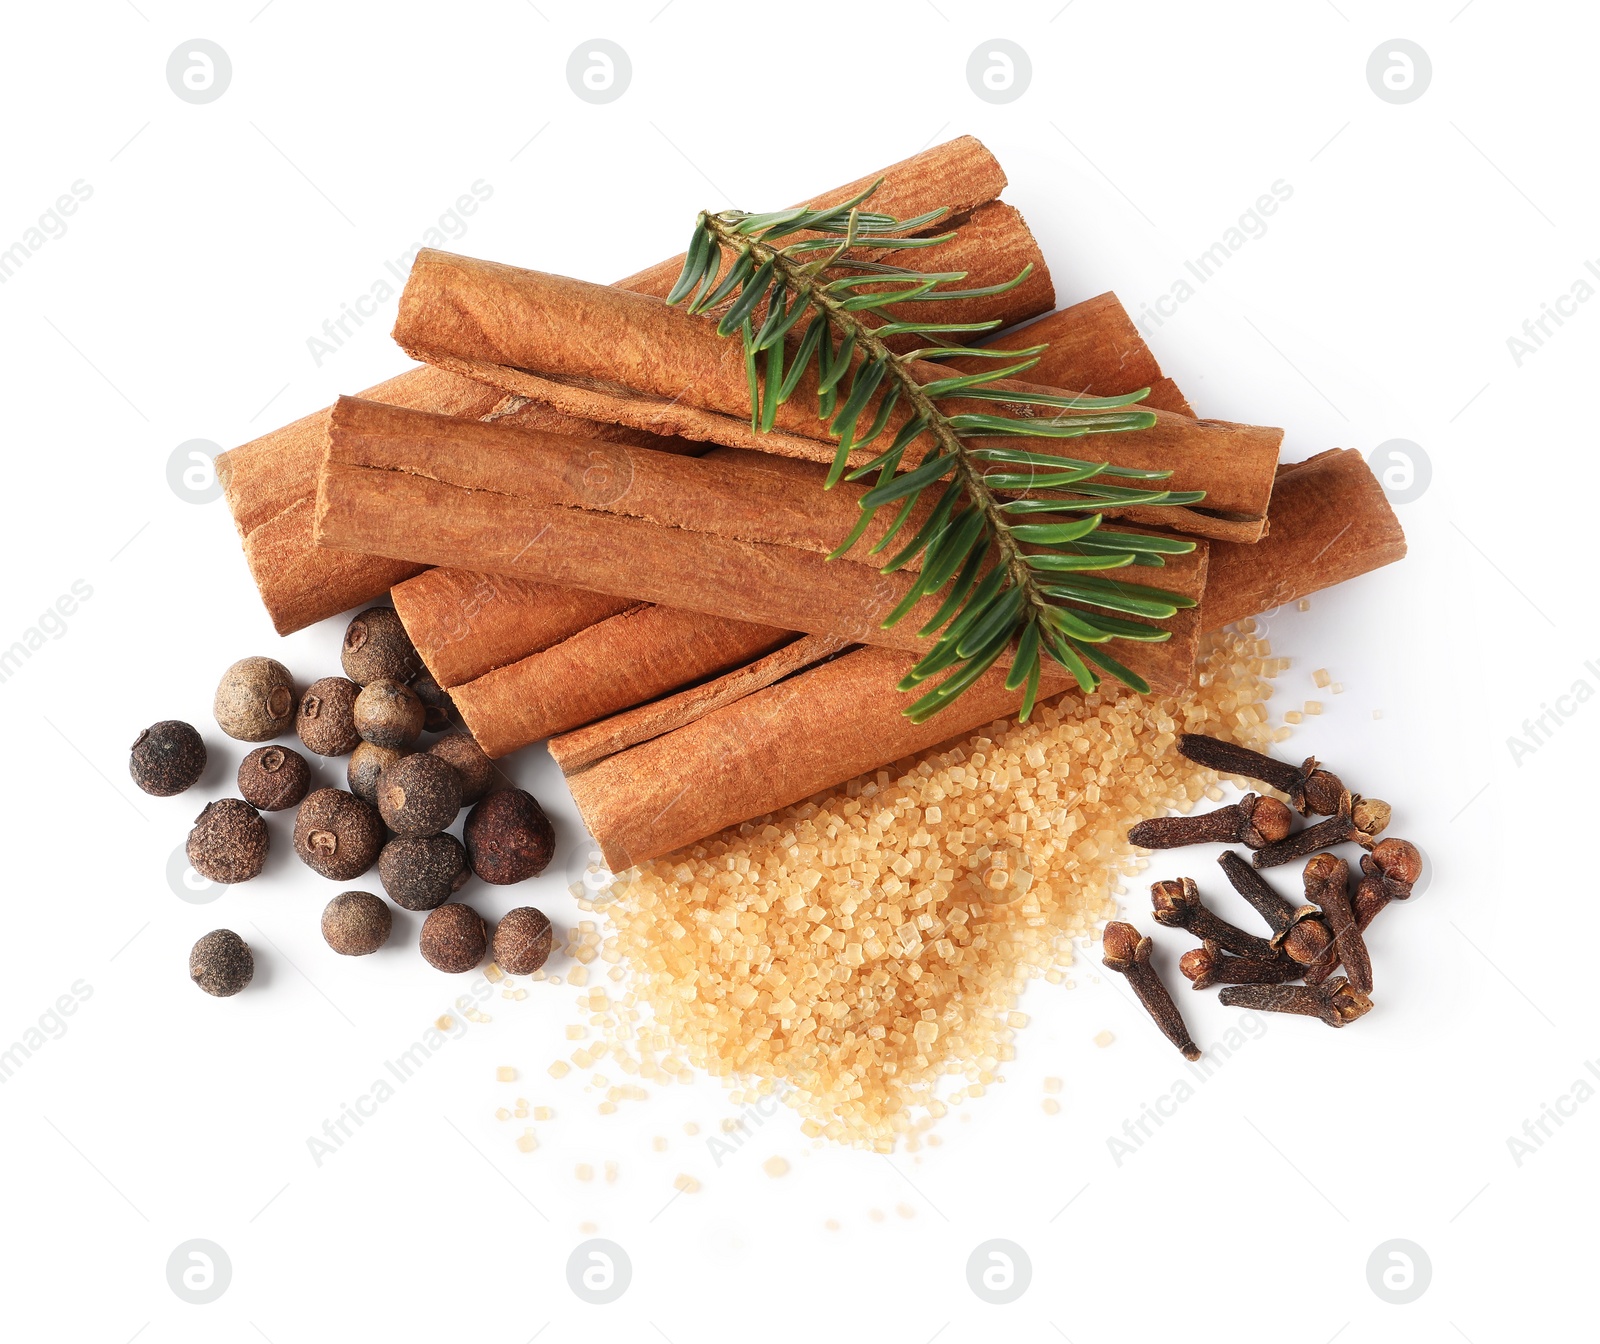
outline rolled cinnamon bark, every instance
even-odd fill
[[[320,479],[316,534],[319,545],[562,583],[760,625],[915,651],[929,646],[918,630],[939,610],[943,595],[927,595],[895,626],[881,624],[916,582],[914,568],[884,574],[870,552],[894,511],[884,509],[850,550],[833,561],[827,557],[854,525],[867,484],[843,483],[825,492],[820,464],[787,463],[779,470],[761,453],[694,458],[619,448],[619,465],[596,490],[582,473],[592,448],[581,440],[411,411],[345,397],[333,409],[327,458]],[[1131,643],[1117,652],[1154,687],[1170,691],[1186,683],[1195,655],[1198,630],[1191,610],[1161,623],[1172,635],[1162,644]],[[1205,552],[1201,547],[1158,570],[1161,587],[1198,599],[1204,582]]]
[[[497,679],[494,696],[480,701],[480,716],[492,716],[496,699],[512,700],[519,694],[518,681],[550,708],[550,723],[574,724],[576,708],[561,708],[564,693],[587,705],[593,672],[585,667],[566,690],[552,679],[558,670],[533,655],[577,633],[567,617],[563,590],[552,585],[489,579],[478,573],[450,581],[443,570],[432,570],[396,586],[392,598],[422,659],[441,686],[454,688],[490,671],[528,659],[516,675]],[[1053,342],[1045,357],[1050,379],[1064,386],[1082,387],[1096,395],[1121,395],[1150,385],[1152,404],[1183,414],[1193,414],[1180,390],[1161,374],[1159,363],[1114,295],[1106,293],[1004,334],[1009,348],[1045,339]],[[642,701],[666,694],[705,674],[701,669],[676,671],[660,649],[643,649],[636,640],[647,628],[636,623],[606,621],[585,639],[594,668],[649,665],[662,677],[658,683],[639,686]],[[492,585],[493,602],[476,596]],[[610,705],[608,713],[629,707],[621,702]],[[709,623],[716,618],[699,616],[695,619]],[[772,456],[774,465],[790,460]]]
[[[1027,375],[1034,382],[1076,389],[1095,396],[1119,396],[1148,386],[1150,392],[1141,405],[1193,417],[1195,412],[1174,382],[1164,372],[1115,294],[1108,292],[1004,332],[986,344],[995,349],[1019,349],[1046,342],[1050,345]],[[949,361],[967,372],[982,372],[982,360]]]
[[[577,770],[567,778],[585,822],[614,871],[663,854],[1014,713],[1020,694],[1004,691],[1002,675],[994,670],[944,711],[918,726],[901,713],[907,700],[893,689],[913,659],[890,648],[862,648],[789,677],[664,734]],[[1213,629],[1397,560],[1405,551],[1404,536],[1383,492],[1357,451],[1337,449],[1284,470],[1272,503],[1272,529],[1257,546],[1215,546],[1202,621]],[[1052,678],[1048,691],[1063,690],[1060,679]]]
[[[577,588],[531,582],[488,572],[434,567],[393,588],[391,595],[395,609],[431,676],[446,690],[547,649],[617,615],[637,608],[638,602]]]
[[[664,681],[673,686],[722,674],[767,654],[796,638],[791,631],[727,618],[708,619],[700,614],[666,606],[637,605],[509,666],[500,668],[450,690],[451,698],[466,725],[485,753],[496,759],[529,744],[615,714],[657,696]],[[625,660],[611,655],[619,643],[629,650]]]
[[[412,356],[582,418],[823,462],[835,454],[826,421],[816,416],[816,369],[802,376],[792,398],[777,409],[774,429],[763,433],[750,427],[748,385],[740,343],[717,336],[714,323],[650,296],[426,249],[417,257],[400,302],[394,338]],[[1283,432],[1156,410],[1156,425],[1140,432],[1093,436],[1093,451],[1118,466],[1170,469],[1169,489],[1206,491],[1198,507],[1118,510],[1119,515],[1202,536],[1244,541],[1260,539]],[[940,365],[925,363],[911,366],[923,382],[948,376]],[[1068,455],[1060,440],[1030,441],[1031,451]],[[947,402],[952,410],[993,413],[993,402]],[[912,413],[902,404],[887,421],[892,430]],[[861,447],[851,457],[858,465],[882,449]],[[1042,390],[1039,383],[1012,380],[995,386]],[[914,444],[905,461],[910,467],[923,448]]]
[[[312,522],[316,475],[326,428],[326,409],[218,456],[216,466],[253,578],[278,632],[283,635],[373,599],[419,570],[419,566],[320,550],[314,546]],[[1005,185],[1004,174],[993,157],[975,138],[960,137],[886,168],[876,203],[904,218],[946,204],[966,226],[952,243],[927,251],[941,255],[947,268],[972,268],[985,285],[1007,277],[1032,260],[1036,275],[1022,290],[976,302],[981,318],[1016,322],[1048,309],[1053,301],[1048,272],[1020,214],[993,199]],[[558,411],[469,378],[426,367],[412,370],[361,393],[369,399],[433,413],[505,419],[528,427],[570,432],[579,427]],[[617,425],[584,426],[585,435],[614,442],[648,442],[662,451],[702,451],[696,444]],[[620,286],[643,293],[666,295],[682,263],[679,257],[622,280]],[[871,178],[823,194],[807,204],[831,203],[857,194]]]

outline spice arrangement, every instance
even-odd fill
[[[210,804],[190,844],[197,871],[254,875],[267,855],[270,813],[293,809],[292,848],[312,871],[345,887],[374,869],[390,904],[424,913],[422,958],[452,974],[482,964],[531,975],[562,943],[546,916],[527,906],[490,928],[460,895],[469,880],[515,885],[547,869],[555,835],[538,801],[500,781],[494,760],[545,741],[615,881],[603,902],[609,933],[587,924],[565,942],[580,962],[602,956],[629,987],[607,1012],[608,1046],[645,1079],[701,1068],[760,1091],[785,1083],[810,1132],[878,1148],[914,1138],[946,1108],[987,1088],[1013,1050],[1017,994],[1030,976],[1067,979],[1072,939],[1090,936],[1145,849],[1238,844],[1223,870],[1268,925],[1257,935],[1222,920],[1190,881],[1156,884],[1154,920],[1200,940],[1181,965],[1190,982],[1263,1007],[1353,1021],[1372,987],[1361,931],[1388,901],[1408,896],[1413,848],[1387,838],[1388,805],[1353,794],[1312,760],[1297,768],[1266,756],[1265,684],[1281,669],[1248,618],[1399,560],[1406,542],[1381,487],[1353,449],[1281,464],[1282,430],[1199,418],[1111,294],[1059,308],[1048,268],[989,151],[965,136],[782,212],[700,214],[686,253],[611,286],[424,249],[416,257],[393,334],[420,367],[219,457],[218,470],[257,590],[281,634],[372,602],[346,628],[341,671],[304,687],[270,657],[236,662],[217,691],[218,726],[257,747],[240,767],[239,797]],[[1120,920],[1105,926],[1105,955],[1178,1047],[1194,1049],[1144,936]],[[391,905],[353,888],[328,903],[322,930],[337,953],[367,956],[392,936]],[[134,776],[175,792],[205,765],[199,735],[164,722],[135,746]],[[307,758],[275,740],[294,731],[307,754],[348,759],[346,789],[312,789]],[[1196,816],[1217,775],[1257,779],[1261,792]],[[1281,898],[1259,871],[1304,859],[1305,900]],[[1356,890],[1329,849],[1349,841],[1368,850]],[[233,973],[194,972],[199,984],[244,986]]]
[[[1192,878],[1159,881],[1151,887],[1153,918],[1162,926],[1185,931],[1202,943],[1183,954],[1178,968],[1197,991],[1223,985],[1219,1001],[1230,1006],[1316,1017],[1332,1027],[1342,1027],[1372,1010],[1373,969],[1363,934],[1377,914],[1394,899],[1408,899],[1423,870],[1420,850],[1405,839],[1377,836],[1389,825],[1390,805],[1353,796],[1336,776],[1308,757],[1298,768],[1250,748],[1216,737],[1187,732],[1176,741],[1177,752],[1222,774],[1268,785],[1287,795],[1288,803],[1248,792],[1239,803],[1194,816],[1153,818],[1130,827],[1127,842],[1150,850],[1205,843],[1242,843],[1255,852],[1249,862],[1232,850],[1218,858],[1226,879],[1267,924],[1268,934],[1249,933],[1210,909]],[[1191,1059],[1200,1057],[1177,1006],[1150,962],[1152,942],[1127,923],[1114,923],[1105,930],[1104,965],[1125,976],[1159,1029]],[[1302,901],[1296,902],[1280,894],[1258,871],[1304,857]],[[1355,889],[1349,863],[1328,850],[1349,841],[1364,849]],[[1290,804],[1303,816],[1330,813],[1328,819],[1293,831]]]

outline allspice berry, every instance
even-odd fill
[[[425,711],[420,700],[408,686],[392,680],[376,680],[362,689],[354,704],[354,724],[361,738],[381,746],[396,748],[410,748],[420,734],[425,717]]]
[[[332,788],[322,788],[311,793],[300,806],[296,815],[293,838],[295,851],[305,864],[326,878],[347,882],[367,871],[375,861],[383,841],[383,825],[376,809],[350,793]]]
[[[197,873],[214,882],[231,885],[252,879],[262,871],[268,851],[269,837],[266,823],[252,806],[240,799],[225,798],[207,804],[198,817],[187,838],[186,853],[190,864]]]
[[[229,929],[219,929],[206,934],[194,944],[189,957],[189,973],[193,982],[206,993],[218,997],[227,997],[237,994],[249,984],[253,976],[254,964],[250,948],[238,934]]]
[[[447,731],[450,726],[448,712],[452,706],[448,693],[442,689],[430,674],[424,672],[410,679],[409,686],[422,702],[425,710],[424,732],[436,734]]]
[[[401,749],[381,746],[368,742],[361,742],[352,752],[347,768],[347,779],[351,793],[368,803],[376,807],[378,781],[383,770],[400,759],[405,754]]]
[[[187,790],[201,777],[207,761],[207,751],[198,731],[184,721],[169,720],[155,723],[140,733],[130,749],[130,771],[135,784],[147,794],[160,797],[172,796]]]
[[[300,699],[296,725],[301,740],[308,749],[322,756],[340,756],[351,752],[361,740],[354,723],[354,707],[361,690],[354,682],[342,677],[326,677],[313,682]]]
[[[266,741],[285,733],[293,723],[296,701],[292,676],[282,664],[271,658],[256,656],[242,659],[230,666],[220,680],[214,699],[213,712],[220,729],[235,739],[253,742]]]
[[[544,965],[552,949],[553,932],[550,920],[538,908],[521,907],[512,910],[499,922],[493,937],[493,960],[502,970],[512,974],[532,974]]]
[[[324,909],[321,919],[321,932],[330,949],[342,955],[358,956],[371,954],[383,946],[390,936],[392,924],[392,914],[387,904],[375,894],[362,891],[346,891],[333,898]]]
[[[364,687],[379,679],[406,683],[421,670],[421,662],[397,613],[390,607],[374,607],[362,612],[352,620],[346,630],[341,651],[341,662],[347,677]]]
[[[384,845],[378,860],[378,872],[386,893],[398,905],[407,910],[428,911],[439,907],[468,881],[470,873],[465,849],[459,840],[447,833],[424,836],[398,837]]]
[[[429,754],[440,757],[455,769],[461,781],[463,806],[471,806],[502,781],[499,770],[492,759],[488,757],[470,734],[463,732],[450,732],[428,747]]]
[[[400,836],[421,836],[439,833],[452,823],[461,807],[461,790],[459,777],[453,767],[438,757],[425,752],[403,757],[383,770],[378,783],[378,805],[381,816],[390,829]]]
[[[248,754],[240,764],[237,780],[240,795],[254,807],[268,812],[281,810],[298,805],[305,796],[310,784],[310,768],[304,757],[292,749],[273,745],[257,748]]]
[[[508,885],[533,877],[543,871],[553,855],[554,841],[553,827],[534,796],[521,789],[505,789],[489,794],[471,810],[463,828],[464,840],[474,874],[491,884]]]
[[[447,903],[429,913],[422,928],[419,945],[423,957],[435,968],[448,973],[462,973],[474,969],[482,961],[487,945],[487,931],[483,919],[470,907],[457,903]]]

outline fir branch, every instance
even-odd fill
[[[947,213],[941,209],[907,219],[862,210],[877,184],[840,206],[766,213],[704,212],[697,217],[685,264],[666,301],[699,313],[717,312],[719,335],[741,334],[751,395],[752,428],[767,431],[809,368],[817,373],[817,409],[838,444],[825,484],[876,478],[861,500],[861,519],[830,559],[850,551],[883,509],[894,515],[870,553],[887,552],[925,495],[937,488],[937,501],[917,530],[882,565],[887,573],[918,562],[918,577],[883,625],[895,625],[928,596],[944,591],[943,603],[921,631],[934,642],[899,686],[909,692],[946,673],[905,711],[920,722],[949,704],[1010,649],[1009,689],[1023,689],[1022,718],[1032,712],[1046,656],[1091,691],[1105,673],[1144,693],[1150,687],[1103,648],[1116,639],[1147,642],[1169,639],[1171,632],[1121,616],[1165,620],[1194,600],[1159,589],[1094,576],[1126,566],[1157,568],[1195,543],[1101,529],[1104,508],[1193,504],[1204,494],[1161,489],[1170,472],[1130,469],[1008,446],[1006,440],[1063,439],[1146,429],[1156,418],[1135,407],[1149,389],[1118,397],[1063,396],[997,384],[1032,369],[1046,346],[1004,351],[969,347],[958,337],[993,330],[1000,321],[958,323],[898,318],[890,306],[997,295],[1024,283],[1032,265],[1007,282],[975,289],[958,288],[966,272],[925,272],[880,260],[888,253],[927,247],[955,236],[918,234]],[[988,360],[984,370],[923,380],[917,366],[958,357]],[[898,408],[905,413],[887,448],[852,471],[852,455],[882,440]],[[995,404],[997,413],[943,408],[951,400]],[[899,352],[888,343],[904,335],[920,338],[917,348]],[[1032,490],[1068,491],[1062,498],[1015,498]]]

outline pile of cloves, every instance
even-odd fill
[[[1339,1028],[1372,1010],[1373,969],[1363,933],[1388,903],[1409,898],[1422,870],[1421,852],[1407,840],[1380,836],[1390,821],[1389,804],[1350,793],[1339,778],[1308,757],[1299,768],[1221,739],[1186,733],[1176,745],[1183,756],[1223,773],[1256,780],[1286,795],[1295,812],[1328,818],[1294,831],[1292,809],[1276,799],[1249,793],[1238,803],[1200,815],[1156,818],[1136,824],[1127,834],[1131,843],[1154,850],[1204,843],[1239,843],[1253,851],[1251,862],[1231,849],[1218,858],[1227,881],[1265,921],[1267,934],[1255,934],[1230,923],[1207,906],[1191,878],[1158,881],[1150,888],[1155,922],[1191,933],[1201,944],[1182,955],[1179,969],[1197,990],[1223,985],[1219,1000],[1229,1006],[1313,1016]],[[1125,976],[1162,1032],[1192,1060],[1199,1055],[1176,1004],[1151,962],[1152,942],[1127,923],[1112,923],[1104,931],[1104,965]],[[1258,870],[1305,858],[1302,901],[1295,903],[1272,888]],[[1348,841],[1365,849],[1353,890],[1350,864],[1326,850]]]

